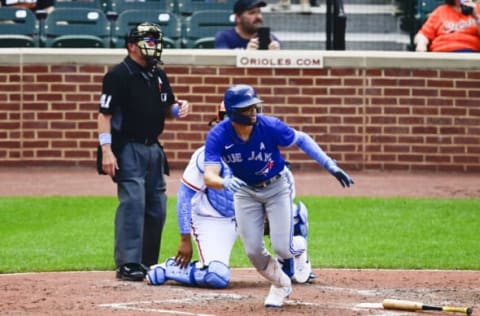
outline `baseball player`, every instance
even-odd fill
[[[211,129],[207,135],[205,146],[204,181],[209,190],[226,189],[234,193],[234,205],[239,234],[248,257],[258,272],[272,284],[264,303],[266,307],[282,307],[284,301],[291,293],[291,277],[294,273],[294,257],[298,254],[293,244],[293,206],[294,182],[279,148],[296,145],[319,164],[335,176],[343,187],[348,187],[354,183],[350,176],[337,165],[316,143],[310,136],[289,126],[278,118],[257,113],[258,104],[262,103],[251,86],[242,84],[233,86],[227,89],[224,95],[224,101],[228,118]],[[264,220],[266,216],[270,226],[270,239],[273,250],[279,258],[278,262],[268,251],[263,243]],[[233,175],[223,175],[224,163],[228,165]]]
[[[165,263],[153,266],[147,274],[147,282],[152,285],[162,285],[168,280],[173,280],[186,285],[211,288],[224,288],[228,286],[231,274],[229,264],[232,248],[238,236],[233,205],[233,193],[224,189],[217,190],[206,188],[203,178],[204,168],[204,145],[194,152],[183,174],[177,196],[177,216],[181,237],[176,257],[168,258]],[[292,207],[295,209],[294,220],[294,235],[293,240],[297,255],[295,259],[295,272],[292,279],[299,283],[304,283],[314,277],[306,250],[308,230],[308,212],[304,203],[300,202]],[[209,122],[209,126],[224,119],[225,111],[222,103],[215,119]],[[199,261],[191,262],[193,252],[191,238],[193,234],[200,259]],[[226,164],[222,163],[222,175],[231,177],[231,172]]]

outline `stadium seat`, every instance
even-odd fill
[[[113,28],[112,47],[117,48],[121,48],[125,47],[125,37],[131,29],[136,25],[143,22],[149,22],[159,24],[164,35],[164,46],[167,48],[180,48],[181,28],[181,24],[179,18],[174,14],[170,12],[155,10],[125,10],[118,17]]]
[[[182,47],[187,48],[214,48],[215,34],[219,31],[234,27],[235,23],[235,17],[231,10],[204,10],[194,12],[191,16],[186,19],[186,24],[184,34],[182,41]]]
[[[444,0],[418,0],[417,7],[417,11],[418,21],[420,25],[421,26],[425,21],[432,11],[442,4],[446,4]]]
[[[11,7],[0,7],[0,47],[33,47],[38,46],[38,24],[34,13],[30,10]]]
[[[177,9],[179,14],[184,15],[192,15],[195,11],[210,10],[228,10],[233,13],[233,7],[236,0],[178,0]]]
[[[101,7],[101,2],[98,0],[55,0],[54,4],[55,8],[75,8],[79,7],[86,8],[93,8],[100,9]]]
[[[109,0],[55,0],[55,8],[75,8],[79,7],[84,8],[91,8],[100,9],[104,11],[106,14],[106,12],[111,10],[111,1]]]
[[[173,12],[174,0],[111,0],[111,10],[115,12],[119,15],[124,11],[129,10],[148,10],[169,11]]]
[[[49,14],[45,21],[44,29],[42,32],[42,46],[60,48],[104,48],[109,47],[110,35],[110,27],[108,19],[101,9],[90,8],[57,8]]]

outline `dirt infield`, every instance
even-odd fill
[[[356,183],[350,189],[343,189],[333,177],[321,169],[317,172],[295,172],[297,196],[368,196],[391,197],[449,197],[453,198],[472,197],[480,197],[480,178],[478,174],[413,173],[383,173],[373,172],[349,173]],[[116,196],[116,187],[107,176],[98,176],[94,169],[76,168],[0,168],[0,196],[13,196],[32,195],[37,196],[68,195],[83,196],[87,195],[100,196]],[[182,171],[174,170],[167,180],[167,195],[174,195],[178,187]]]
[[[269,286],[265,280],[259,278],[258,273],[251,269],[234,269],[231,284],[228,289],[221,290],[195,289],[172,284],[160,286],[150,286],[142,282],[116,281],[112,272],[47,273],[12,275],[0,275],[0,311],[2,315],[199,315],[257,316],[262,315],[340,315],[344,316],[357,315],[413,315],[408,312],[384,310],[380,305],[384,298],[391,298],[413,300],[434,304],[474,306],[474,315],[478,315],[480,296],[480,272],[391,270],[354,270],[316,269],[317,280],[310,284],[294,284],[293,292],[282,309],[263,308],[263,302]]]
[[[427,304],[473,306],[475,315],[480,315],[480,271],[382,270],[315,269],[317,279],[310,284],[295,284],[292,294],[283,309],[267,309],[262,306],[270,285],[252,269],[234,269],[229,289],[221,290],[195,289],[172,284],[154,287],[142,282],[116,281],[113,271],[9,274],[0,275],[0,315],[218,315],[238,316],[255,315],[413,315],[409,312],[384,310],[381,306],[382,299],[391,298],[420,301]],[[356,183],[351,189],[343,189],[325,172],[313,173],[295,173],[297,184],[297,195],[340,196],[369,196],[444,197],[480,197],[480,181],[478,175],[376,173],[351,174]],[[107,177],[97,176],[92,170],[78,169],[13,169],[0,169],[0,196],[52,195],[115,195],[115,187]],[[180,174],[177,170],[168,179],[168,195],[175,194]],[[438,315],[438,312],[420,312],[426,315]]]

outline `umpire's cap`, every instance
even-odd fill
[[[224,95],[224,102],[227,113],[229,113],[236,109],[245,108],[263,102],[261,99],[257,98],[255,90],[249,85],[243,84],[240,84],[229,87],[226,91]]]
[[[248,10],[258,7],[264,7],[268,4],[264,1],[260,0],[237,0],[234,5],[233,10],[235,14],[239,15]]]

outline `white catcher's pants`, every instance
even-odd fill
[[[201,263],[207,266],[210,262],[215,260],[220,261],[226,265],[229,266],[231,252],[238,235],[235,219],[222,217],[223,218],[200,216],[192,212],[192,235],[196,242],[198,253]]]

